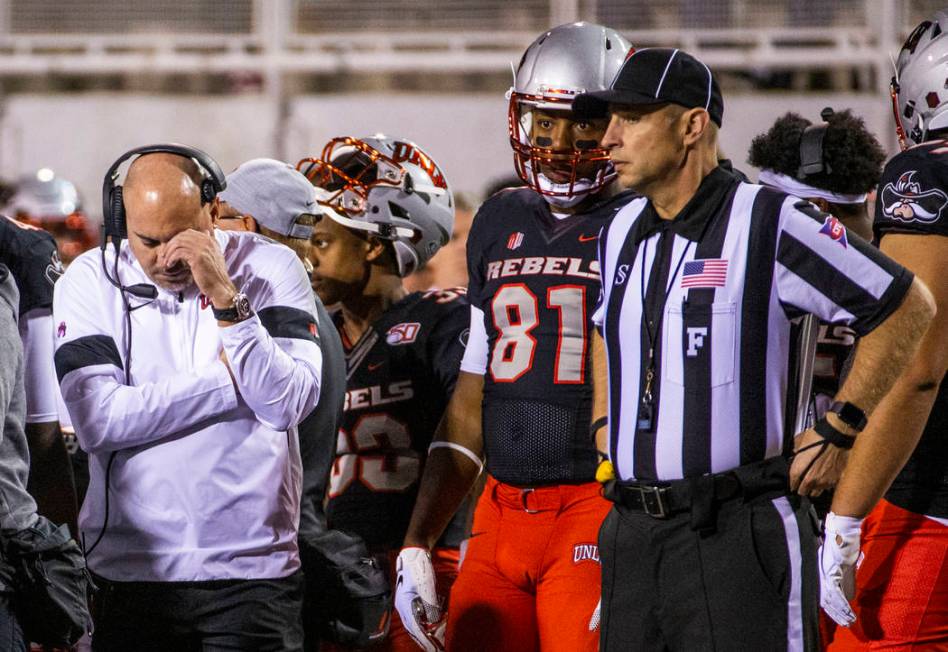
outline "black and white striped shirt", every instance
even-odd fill
[[[793,434],[785,429],[792,320],[811,312],[825,321],[850,325],[860,336],[870,331],[899,306],[913,279],[910,273],[855,236],[850,236],[836,219],[819,213],[811,204],[758,185],[743,182],[719,167],[704,179],[695,196],[673,221],[661,220],[645,197],[630,202],[603,231],[598,242],[604,296],[595,317],[605,337],[609,371],[610,456],[620,480],[665,481],[724,471],[787,452]],[[655,335],[652,428],[638,428],[649,346],[649,330],[643,318],[643,304]]]

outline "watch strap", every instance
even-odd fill
[[[817,422],[814,427],[814,431],[821,436],[828,442],[833,445],[843,449],[851,449],[855,441],[855,437],[849,436],[832,426],[824,417]]]
[[[224,309],[217,309],[212,306],[212,312],[215,318],[219,321],[235,322],[239,321],[239,315],[236,307],[232,306]]]
[[[249,317],[252,313],[248,299],[245,294],[239,292],[234,295],[231,306],[223,309],[218,309],[211,305],[213,315],[218,321],[237,322],[241,321]]]

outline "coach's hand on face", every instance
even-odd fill
[[[795,436],[794,454],[790,469],[790,488],[800,495],[811,496],[818,496],[825,490],[833,488],[838,482],[848,457],[848,450],[832,445],[811,428]]]
[[[195,283],[202,294],[209,298],[215,309],[226,309],[231,307],[237,289],[229,277],[224,259],[219,246],[211,232],[205,232],[192,229],[187,229],[174,236],[168,243],[161,254],[158,262],[166,271],[171,271],[183,265],[189,267]]]

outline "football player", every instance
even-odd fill
[[[759,181],[784,192],[808,200],[824,213],[836,217],[850,234],[855,234],[868,241],[872,241],[872,218],[869,214],[867,195],[878,185],[886,155],[877,139],[867,128],[864,121],[849,110],[836,112],[825,108],[822,115],[825,121],[814,124],[796,113],[788,113],[776,120],[767,132],[754,137],[747,161],[761,170]],[[814,420],[822,418],[840,387],[846,366],[856,342],[856,333],[849,326],[820,323],[812,386],[813,403],[811,413]],[[814,503],[828,510],[829,503],[822,496]],[[803,164],[812,148],[813,160]]]
[[[856,438],[889,443],[893,430],[920,438],[914,452],[887,449],[887,456],[875,461],[875,468],[853,468],[852,457],[837,487],[834,505],[845,499],[848,513],[869,514],[865,519],[843,518],[828,529],[820,560],[823,589],[820,603],[840,625],[828,650],[905,649],[948,649],[948,406],[948,385],[944,381],[948,360],[948,283],[943,267],[948,257],[948,92],[944,89],[948,70],[948,12],[942,10],[913,30],[900,51],[892,86],[896,125],[904,150],[888,162],[880,180],[873,228],[881,250],[909,269],[929,287],[938,308],[912,362],[874,412],[868,426]],[[855,572],[855,600],[846,592]],[[863,559],[856,569],[860,551],[860,528]]]
[[[329,527],[360,537],[394,581],[394,562],[408,525],[429,446],[454,387],[467,337],[469,309],[462,288],[408,293],[402,279],[425,264],[451,238],[455,209],[450,188],[435,161],[416,145],[406,140],[378,135],[368,138],[335,138],[326,145],[319,159],[304,159],[298,166],[325,195],[319,202],[329,216],[317,222],[311,239],[314,288],[325,305],[338,306],[333,318],[343,341],[347,365],[346,399],[326,505]],[[465,534],[468,510],[459,510],[455,523],[434,547],[434,574],[441,589],[447,590],[457,573],[458,547]],[[387,639],[372,649],[406,651],[416,649],[398,618],[393,618]],[[325,644],[322,649],[342,649]]]
[[[0,261],[10,269],[20,292],[19,328],[24,350],[24,369],[27,410],[25,429],[30,451],[30,469],[28,490],[37,502],[37,511],[57,524],[68,524],[76,534],[77,502],[73,478],[59,422],[59,389],[53,361],[54,339],[66,325],[54,326],[52,314],[53,285],[63,272],[55,241],[49,233],[37,227],[0,215]]]
[[[509,130],[516,171],[526,186],[500,191],[481,205],[468,237],[469,299],[471,306],[471,334],[456,388],[437,439],[444,446],[432,450],[399,564],[395,606],[422,648],[438,650],[439,599],[431,580],[430,549],[479,473],[481,456],[486,456],[487,482],[478,503],[462,569],[450,593],[445,644],[449,650],[560,650],[572,652],[598,649],[598,618],[593,618],[600,595],[601,575],[597,544],[599,527],[609,508],[595,480],[597,455],[591,418],[590,337],[594,327],[590,320],[600,293],[596,243],[599,231],[633,195],[617,189],[608,153],[598,146],[608,119],[580,120],[571,111],[571,99],[580,92],[608,88],[631,48],[616,31],[585,22],[556,27],[537,38],[527,49],[515,71],[514,84],[509,93]]]
[[[56,175],[50,168],[42,168],[33,173],[25,175],[17,180],[13,193],[3,210],[21,222],[42,228],[54,236],[65,265],[69,264],[78,255],[96,245],[96,232],[82,209],[78,191],[72,182]]]

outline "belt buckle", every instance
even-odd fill
[[[522,507],[525,512],[529,514],[534,514],[539,513],[539,510],[529,508],[527,502],[527,496],[535,492],[535,488],[525,488],[521,490],[521,501]]]
[[[669,516],[664,497],[667,487],[645,486],[637,486],[641,496],[643,508],[646,514],[657,519],[664,519]]]

